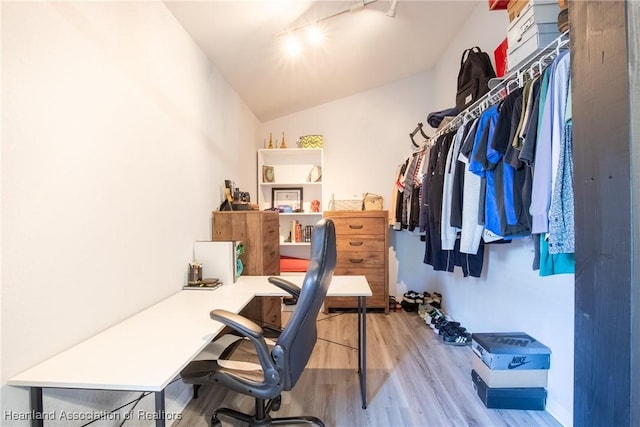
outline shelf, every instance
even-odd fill
[[[323,182],[311,182],[305,181],[307,182],[262,182],[258,184],[261,186],[269,187],[288,186],[295,186],[312,185],[321,186]]]
[[[283,242],[291,236],[292,222],[296,222],[305,228],[314,226],[323,216],[323,212],[312,212],[311,208],[312,202],[317,201],[321,210],[324,205],[322,174],[323,168],[323,148],[291,148],[281,149],[275,148],[273,149],[259,149],[257,155],[257,176],[258,204],[262,209],[269,208],[273,205],[273,197],[274,189],[299,189],[302,202],[300,206],[296,203],[294,207],[300,207],[303,212],[279,213],[279,229],[280,255],[304,258],[309,257],[310,242]],[[272,177],[273,182],[263,182],[265,167],[270,167],[273,172]]]
[[[457,115],[445,125],[438,130],[430,137],[429,141],[435,141],[437,137],[460,127],[463,121],[479,117],[481,113],[489,107],[499,102],[503,99],[513,90],[518,87],[522,87],[525,81],[537,75],[542,74],[545,68],[553,62],[560,52],[568,48],[569,42],[569,32],[565,32],[544,47],[531,54],[519,64],[516,68],[500,78],[501,82]],[[414,132],[421,128],[421,123],[420,125]],[[416,145],[411,137],[414,146]]]
[[[293,212],[289,213],[283,212],[279,214],[282,216],[321,216],[324,214],[321,212],[298,212],[300,213]]]
[[[271,156],[278,157],[290,155],[298,158],[302,155],[308,154],[317,155],[322,152],[322,148],[287,148],[285,149],[259,149],[259,154],[265,158]]]

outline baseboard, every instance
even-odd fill
[[[546,406],[546,411],[551,415],[561,424],[568,427],[573,426],[573,411],[568,411],[556,401],[548,398]]]

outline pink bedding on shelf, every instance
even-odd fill
[[[284,256],[280,256],[280,272],[306,272],[310,261],[311,260],[292,257]]]

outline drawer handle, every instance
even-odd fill
[[[349,228],[354,229],[362,229],[363,227],[363,225],[354,225],[350,224],[349,227]]]
[[[348,260],[352,263],[362,263],[363,261],[363,259],[362,258],[358,259],[355,259],[351,258]]]
[[[349,244],[351,246],[362,246],[363,244],[363,242],[361,241],[350,241]]]

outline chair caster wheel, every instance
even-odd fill
[[[217,417],[216,415],[211,416],[210,427],[222,427],[222,423],[221,422]]]
[[[277,396],[273,401],[271,408],[272,411],[277,411],[280,409],[281,405],[281,396]]]

